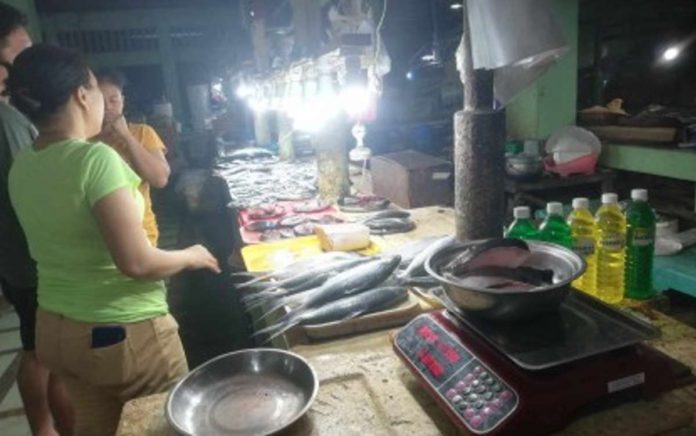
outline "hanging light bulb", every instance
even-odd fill
[[[353,127],[351,131],[352,135],[356,140],[356,146],[349,152],[349,156],[350,160],[355,161],[367,161],[371,156],[371,150],[365,146],[364,142],[364,138],[366,134],[366,129],[364,124],[357,122]]]

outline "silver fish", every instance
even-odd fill
[[[299,301],[299,307],[293,310],[302,310],[313,307],[364,291],[379,285],[389,278],[400,262],[400,256],[395,256],[388,258],[379,258],[342,272],[330,278],[321,286],[303,293],[295,300]],[[287,304],[287,299],[282,298],[262,315],[261,320]]]
[[[341,272],[370,261],[371,260],[366,257],[331,262],[311,268],[287,279],[278,281],[273,283],[261,293],[251,294],[242,298],[242,303],[249,304],[256,302],[262,302],[282,296],[287,295],[320,286],[328,277],[325,273],[334,273]],[[317,277],[324,277],[321,283],[317,282]]]
[[[260,292],[243,297],[242,301],[248,312],[271,301],[284,297],[295,294],[321,286],[327,280],[338,272],[332,271],[325,272],[309,274],[307,280],[291,287],[279,288],[271,288],[265,289]]]
[[[272,279],[281,280],[297,275],[298,271],[303,271],[321,266],[327,263],[358,258],[359,256],[353,253],[337,252],[329,252],[296,261],[280,269],[262,274],[257,277],[237,285],[238,289],[242,290],[251,285],[260,282]],[[234,273],[230,275],[231,277],[244,276],[250,274],[246,272]]]
[[[398,278],[405,281],[415,276],[423,270],[426,260],[435,253],[446,247],[447,247],[456,242],[456,237],[449,235],[439,238],[418,254],[404,271],[397,273]]]
[[[355,295],[340,299],[317,308],[296,312],[291,316],[281,320],[275,324],[255,332],[254,336],[271,333],[271,336],[264,342],[267,342],[284,333],[291,328],[298,325],[308,325],[347,320],[366,314],[375,312],[395,306],[408,298],[408,290],[404,287],[383,287],[361,292]]]

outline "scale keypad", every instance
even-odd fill
[[[455,336],[448,332],[427,315],[420,315],[395,335],[395,345],[414,366],[418,372],[438,393],[470,431],[474,433],[486,433],[496,427],[516,410],[518,402],[517,394],[499,377],[489,368],[475,357]]]

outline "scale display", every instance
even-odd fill
[[[424,379],[428,382],[458,419],[473,433],[482,434],[494,429],[513,413],[519,402],[517,393],[489,368],[475,357],[473,353],[456,338],[427,316],[423,315],[415,319],[396,334],[394,338],[394,344]]]

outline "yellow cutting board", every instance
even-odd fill
[[[318,237],[314,236],[309,236],[256,244],[247,246],[241,249],[241,254],[248,272],[262,272],[275,270],[286,266],[300,259],[317,255],[323,254]],[[370,246],[364,249],[357,252],[364,255],[373,255],[378,254],[381,250],[379,244],[372,240]]]

